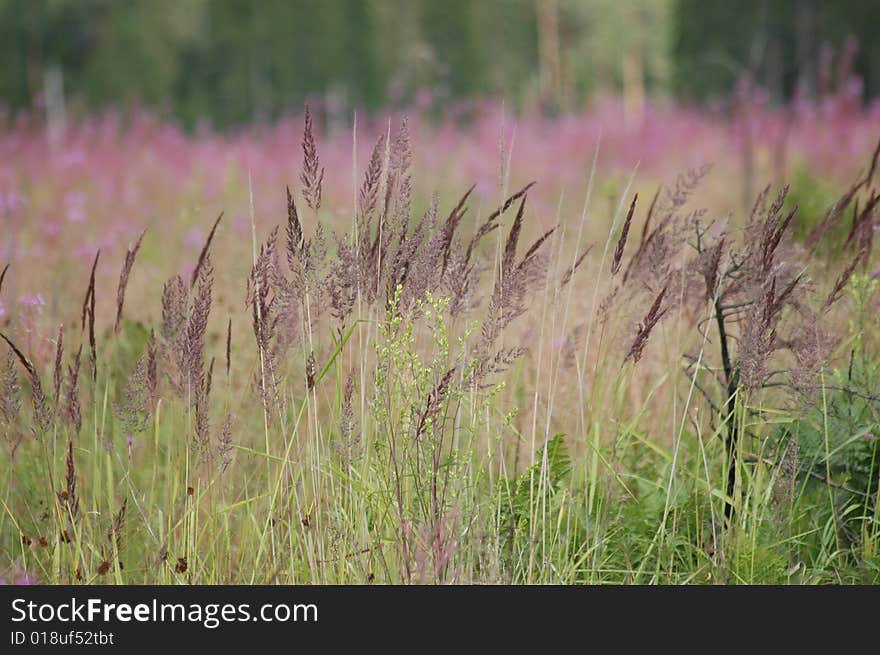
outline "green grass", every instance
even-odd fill
[[[122,345],[100,357],[101,366],[81,435],[72,442],[79,509],[74,518],[55,492],[65,488],[67,436],[58,420],[50,431],[3,453],[3,512],[0,522],[6,568],[15,563],[47,583],[359,583],[448,582],[588,584],[603,583],[876,583],[880,564],[876,499],[853,510],[833,489],[808,478],[785,481],[771,450],[778,427],[796,421],[790,412],[771,412],[756,419],[739,410],[736,416],[756,435],[739,465],[741,491],[732,524],[724,525],[724,448],[718,433],[686,420],[697,404],[692,393],[671,441],[645,430],[643,411],[626,421],[595,420],[586,435],[538,439],[534,453],[514,465],[515,444],[531,437],[517,433],[500,384],[483,392],[459,386],[447,396],[419,440],[401,437],[456,352],[442,324],[443,300],[435,299],[406,321],[391,308],[383,321],[357,323],[344,341],[374,338],[377,377],[354,397],[358,437],[346,443],[338,426],[345,405],[344,347],[339,347],[311,393],[288,393],[284,412],[265,422],[257,402],[241,397],[239,373],[217,385],[215,396],[232,409],[240,437],[228,468],[200,460],[192,445],[191,422],[185,403],[160,401],[149,428],[128,445],[114,427],[112,370],[123,371],[135,351]],[[107,534],[124,500],[127,505],[119,547]],[[623,396],[632,370],[620,373],[610,386],[612,395]],[[140,337],[142,329],[127,324],[119,343]],[[858,519],[845,533],[839,524],[849,517]],[[827,408],[816,409],[822,444],[821,420]]]
[[[260,250],[252,216],[254,268],[245,312],[234,300],[216,301],[196,357],[201,374],[174,384],[182,349],[162,325],[125,320],[119,333],[100,332],[112,306],[98,298],[97,375],[91,379],[89,341],[71,321],[63,364],[73,366],[70,343],[84,342],[78,390],[83,424],[78,433],[66,412],[72,384],[66,374],[55,402],[49,357],[34,358],[51,417],[42,427],[32,406],[36,382],[10,353],[1,361],[4,381],[16,370],[23,409],[0,423],[5,442],[0,454],[0,574],[11,578],[24,570],[44,583],[273,584],[463,583],[564,584],[763,584],[880,582],[880,506],[877,501],[880,373],[878,311],[880,283],[857,271],[834,310],[806,316],[787,309],[779,329],[816,324],[834,333],[836,345],[812,389],[739,387],[730,406],[717,362],[718,335],[703,327],[714,311],[703,286],[670,286],[664,321],[656,326],[639,361],[627,352],[660,286],[691,262],[684,237],[678,250],[627,284],[608,273],[630,196],[631,177],[616,208],[608,236],[567,285],[590,207],[592,176],[579,226],[561,226],[557,238],[537,245],[546,267],[517,250],[521,214],[511,209],[479,249],[479,263],[491,275],[477,287],[483,302],[458,311],[450,281],[421,288],[386,263],[374,303],[361,286],[342,320],[321,310],[322,288],[310,254],[321,250],[313,243],[291,259],[291,279],[257,275],[272,259],[271,240]],[[205,273],[181,312],[189,334],[209,282]],[[145,401],[141,373],[152,347],[157,348],[158,387]],[[733,494],[728,493],[728,425],[740,435]],[[804,363],[773,351],[774,361],[790,372]],[[225,358],[227,316],[234,326],[228,373]],[[271,284],[278,303],[260,302],[260,284]],[[3,331],[22,344],[30,333],[14,324]],[[230,292],[229,272],[218,266],[219,290]],[[297,311],[268,321],[292,297]],[[442,248],[427,249],[428,264],[439,266]],[[829,283],[816,283],[809,291],[821,300]],[[416,233],[407,222],[387,239]],[[281,344],[286,326],[297,336]],[[147,239],[145,253],[161,254]],[[745,328],[734,333],[737,350]]]

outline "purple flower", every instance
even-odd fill
[[[239,234],[249,234],[251,227],[251,223],[249,218],[243,215],[237,215],[232,222],[232,226],[234,231]]]
[[[192,227],[186,234],[184,237],[184,242],[188,247],[193,248],[199,247],[204,243],[205,237],[204,232],[198,227]]]
[[[67,209],[66,217],[69,222],[79,224],[85,222],[86,218],[85,207],[85,203],[86,199],[84,194],[80,192],[73,192],[66,195]]]
[[[20,297],[19,302],[23,305],[34,309],[38,315],[42,313],[42,309],[46,304],[45,300],[40,292],[35,295],[27,295]]]
[[[11,579],[11,584],[6,577],[0,577],[0,586],[12,585],[21,586],[30,586],[39,584],[39,581],[36,576],[25,571],[19,571],[14,574]]]
[[[14,214],[26,204],[26,199],[20,194],[13,190],[4,191],[0,191],[0,214]]]
[[[42,228],[44,233],[47,237],[54,237],[59,235],[61,231],[61,225],[57,221],[47,220],[43,224]]]
[[[36,576],[25,572],[15,578],[14,584],[20,586],[28,586],[37,585],[38,583]]]

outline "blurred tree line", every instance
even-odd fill
[[[829,84],[846,83],[845,76],[855,72],[864,82],[863,97],[874,97],[880,92],[880,0],[698,0],[677,0],[670,55],[675,64],[671,90],[680,95],[700,99],[730,91],[737,79],[747,76],[767,89],[774,101],[782,101],[800,90],[813,97],[827,90]]]
[[[500,95],[519,108],[566,109],[602,92],[623,93],[628,111],[638,112],[647,96],[675,94],[697,99],[730,92],[737,77],[747,71],[781,98],[791,94],[798,79],[819,79],[824,42],[839,45],[848,34],[857,37],[862,45],[854,62],[872,94],[880,88],[880,41],[872,36],[880,20],[880,2],[859,0],[597,0],[0,0],[0,102],[14,110],[33,106],[60,94],[84,110],[137,103],[166,112],[191,125],[205,118],[222,127],[297,110],[305,99],[320,100],[325,110],[344,116],[354,107],[372,109],[414,103],[440,108],[455,100]]]

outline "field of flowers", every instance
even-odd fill
[[[759,91],[743,88],[734,106],[721,110],[652,105],[634,117],[615,98],[599,101],[582,114],[547,117],[511,115],[502,105],[469,106],[438,121],[419,115],[356,118],[354,128],[300,117],[231,133],[187,132],[145,114],[107,115],[59,124],[27,116],[0,119],[0,499],[0,577],[13,583],[327,583],[880,582],[880,506],[877,502],[880,422],[880,271],[873,237],[880,227],[878,157],[880,104],[865,106],[847,89],[822,101],[771,107]]]

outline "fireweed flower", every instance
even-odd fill
[[[11,579],[11,583],[6,577],[0,577],[0,586],[14,585],[17,586],[30,586],[40,584],[36,576],[26,571],[19,571],[14,574]]]
[[[41,228],[45,236],[50,238],[57,237],[61,232],[62,228],[60,224],[56,221],[50,220],[46,220],[42,224]]]
[[[26,586],[37,585],[38,581],[36,577],[32,574],[25,572],[15,578],[14,584],[20,586]]]
[[[191,228],[186,234],[184,238],[184,244],[190,248],[197,248],[201,247],[205,240],[205,233],[197,226]]]
[[[236,234],[244,235],[249,234],[251,225],[250,224],[250,219],[243,215],[237,215],[232,222],[232,227]]]
[[[8,190],[4,191],[0,191],[0,215],[15,215],[19,210],[25,206],[26,200],[24,196],[13,190]]]
[[[84,223],[86,219],[85,205],[86,199],[85,195],[81,192],[68,193],[65,199],[67,206],[66,217],[69,222],[76,224]]]
[[[46,304],[45,300],[40,292],[34,295],[26,295],[19,298],[19,303],[31,309],[37,314],[42,314],[42,309]]]

